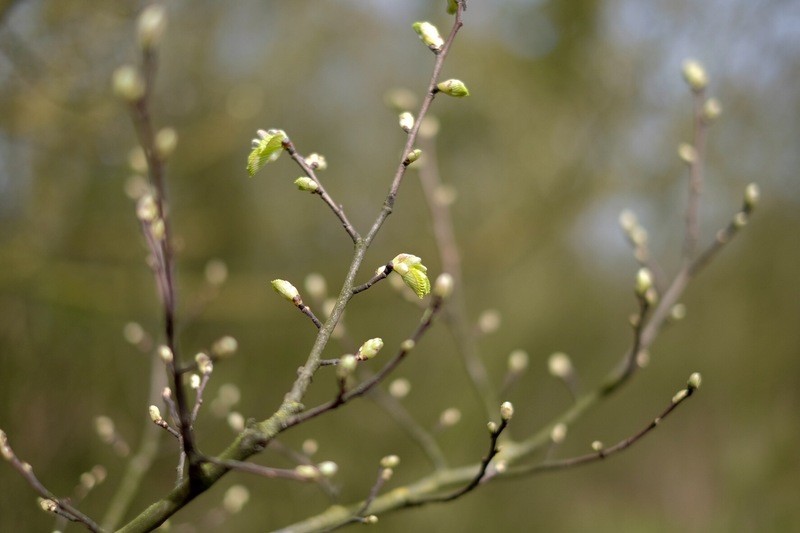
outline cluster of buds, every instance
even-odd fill
[[[642,262],[647,261],[649,257],[648,242],[648,232],[639,222],[635,214],[630,210],[625,209],[619,214],[619,223],[626,237],[634,249],[634,255],[638,262]]]
[[[638,269],[635,285],[635,290],[636,294],[650,305],[654,305],[658,300],[658,294],[654,286],[654,281],[652,272],[647,268],[643,268]]]
[[[164,239],[166,232],[166,226],[158,205],[156,198],[151,194],[145,194],[137,200],[136,211],[137,217],[150,234],[153,239],[157,241]]]
[[[738,229],[744,227],[747,223],[751,214],[755,208],[760,198],[760,187],[755,183],[750,183],[745,189],[742,210],[734,216],[733,224]]]

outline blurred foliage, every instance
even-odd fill
[[[500,330],[480,342],[492,379],[502,380],[508,352],[521,347],[532,355],[531,371],[508,398],[515,402],[514,436],[527,435],[568,405],[570,397],[546,372],[546,357],[555,350],[570,353],[585,386],[592,386],[616,362],[631,340],[626,316],[636,308],[631,288],[636,266],[616,225],[617,212],[631,206],[649,229],[657,255],[670,270],[679,263],[686,175],[674,149],[690,135],[690,99],[678,72],[684,56],[704,61],[725,113],[711,131],[702,218],[705,241],[737,210],[745,183],[759,181],[764,199],[749,227],[688,290],[686,321],[665,330],[652,351],[652,364],[631,384],[573,428],[561,454],[582,453],[595,438],[611,443],[636,431],[660,410],[693,370],[706,378],[702,392],[652,435],[618,459],[556,475],[492,484],[459,502],[381,517],[381,531],[531,531],[671,531],[790,530],[799,528],[800,332],[798,138],[800,11],[798,4],[779,0],[643,3],[627,0],[560,2],[508,0],[470,3],[463,30],[445,66],[444,76],[463,79],[472,93],[468,100],[438,99],[432,111],[442,120],[439,156],[443,178],[459,192],[453,211],[463,256],[470,314],[497,308],[504,318]],[[433,59],[411,30],[413,21],[427,19],[445,28],[444,2],[403,1],[225,2],[174,0],[161,56],[155,103],[156,124],[175,127],[181,140],[167,173],[180,249],[178,268],[182,317],[195,310],[207,260],[221,258],[231,274],[217,299],[180,332],[185,357],[227,333],[238,337],[242,353],[215,369],[208,395],[233,382],[242,390],[241,413],[262,419],[277,406],[314,338],[307,320],[274,294],[267,281],[280,277],[299,285],[309,272],[321,272],[335,292],[352,251],[346,235],[318,199],[294,190],[298,170],[284,157],[250,180],[243,167],[256,128],[284,128],[302,152],[326,155],[325,185],[361,229],[378,213],[404,138],[382,96],[399,85],[422,94]],[[108,414],[132,445],[147,419],[148,358],[122,340],[122,327],[135,320],[157,337],[160,315],[131,200],[123,193],[134,135],[124,108],[110,94],[112,69],[135,58],[133,23],[140,3],[34,0],[0,4],[0,421],[15,449],[57,494],[69,494],[81,473],[100,462],[110,475],[82,506],[91,516],[101,516],[124,465],[93,433],[93,417]],[[344,503],[366,495],[380,457],[397,452],[403,459],[391,487],[426,473],[427,463],[416,447],[375,405],[363,400],[282,437],[293,448],[312,435],[321,445],[316,458],[338,461]],[[458,406],[465,417],[439,438],[453,465],[477,461],[486,448],[484,415],[444,328],[437,328],[397,373],[413,383],[405,406],[429,427],[446,407]],[[261,531],[290,523],[325,508],[327,499],[314,487],[233,474],[171,521],[201,530]],[[439,270],[421,192],[412,172],[402,188],[396,209],[369,254],[362,278],[401,251],[421,255],[434,277]],[[419,314],[384,283],[351,302],[345,321],[355,343],[377,335],[394,347],[410,332]],[[20,477],[1,466],[0,531],[42,531],[51,524]],[[134,507],[134,513],[167,491],[173,483],[174,445],[167,442]],[[250,487],[251,502],[220,529],[212,524],[225,488],[235,482]],[[201,449],[218,451],[234,434],[205,408],[197,425]],[[309,404],[329,398],[335,386],[321,373],[308,397]],[[257,461],[280,466],[286,461],[269,451]],[[326,356],[340,354],[333,342]]]

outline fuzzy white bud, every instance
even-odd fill
[[[561,379],[566,380],[573,374],[574,370],[573,366],[569,357],[567,354],[560,352],[556,352],[551,355],[548,360],[548,369],[550,374]]]
[[[598,452],[602,451],[604,447],[603,443],[600,440],[596,440],[591,443],[591,447],[593,451]]]
[[[112,77],[112,84],[115,94],[119,97],[131,103],[138,101],[144,96],[146,90],[144,81],[139,71],[134,66],[128,65],[124,65],[115,70]]]
[[[650,270],[646,268],[640,268],[637,273],[636,280],[635,289],[637,293],[642,296],[645,296],[649,289],[651,289],[653,285],[653,279],[652,274]]]
[[[206,375],[211,374],[213,370],[213,363],[211,359],[205,352],[200,352],[195,355],[195,360],[197,367],[201,374]]]
[[[329,478],[333,477],[338,471],[338,466],[336,462],[330,461],[323,461],[317,465],[318,470],[324,477]]]
[[[529,367],[529,355],[525,350],[518,349],[511,352],[508,357],[508,370],[513,373],[518,374],[523,372]]]
[[[687,387],[692,390],[695,390],[700,388],[702,382],[702,378],[701,373],[695,372],[690,375],[687,383]]]
[[[562,443],[565,439],[567,435],[568,428],[566,424],[562,423],[558,423],[551,429],[550,437],[553,443],[558,444]]]
[[[168,159],[176,149],[178,141],[178,135],[174,128],[162,128],[156,135],[154,140],[156,152],[159,157],[162,161]]]
[[[440,415],[439,420],[439,424],[443,427],[451,427],[457,424],[461,420],[462,414],[458,408],[452,407],[444,410]]]
[[[678,154],[681,160],[690,165],[694,163],[697,159],[697,152],[695,148],[691,145],[687,143],[681,143],[678,147]]]
[[[693,91],[698,92],[704,89],[708,83],[708,76],[702,64],[693,59],[688,59],[683,62],[682,69],[682,73],[685,81]]]
[[[323,155],[316,153],[312,153],[304,159],[307,165],[314,169],[323,170],[327,169],[327,163],[326,159]]]
[[[443,48],[444,41],[435,25],[428,22],[415,22],[412,26],[414,30],[419,36],[423,43],[432,50],[437,52]]]
[[[136,210],[137,218],[144,223],[151,223],[158,217],[159,213],[158,206],[154,196],[150,194],[145,194],[137,200]]]
[[[454,281],[452,276],[447,273],[441,273],[436,279],[434,283],[433,292],[434,296],[443,299],[447,299],[452,294],[454,286]]]
[[[501,417],[504,421],[509,421],[513,416],[514,412],[514,408],[511,402],[505,401],[507,402],[502,403],[500,407],[500,411]]]
[[[413,129],[415,121],[414,116],[409,112],[402,112],[399,117],[399,124],[401,128],[404,132],[409,132]]]
[[[400,463],[400,459],[398,455],[391,454],[393,455],[388,455],[382,458],[379,465],[383,468],[396,468]]]
[[[166,364],[170,364],[174,361],[174,356],[172,351],[169,347],[165,345],[161,345],[158,349],[158,354],[162,361]]]
[[[144,50],[148,50],[157,47],[162,37],[167,25],[167,18],[164,6],[156,4],[151,4],[143,10],[138,19],[137,29],[139,46]]]
[[[228,335],[222,337],[212,344],[211,351],[214,355],[220,358],[225,358],[233,356],[238,349],[238,341],[233,337]]]

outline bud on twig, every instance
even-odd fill
[[[314,193],[318,190],[319,186],[314,180],[308,177],[304,176],[303,177],[299,177],[293,182],[298,188],[300,190],[309,192]]]
[[[313,153],[308,156],[305,159],[306,164],[314,169],[323,170],[327,169],[327,163],[325,157],[317,153]]]
[[[399,456],[392,454],[393,455],[388,455],[382,458],[379,465],[383,468],[396,468],[400,464],[400,460]]]
[[[694,163],[697,159],[697,153],[694,147],[687,143],[681,143],[678,148],[678,154],[682,161],[690,165]]]
[[[426,274],[427,269],[421,262],[421,258],[410,254],[403,253],[396,256],[391,262],[394,272],[398,273],[409,288],[411,288],[420,299],[430,292],[431,288],[430,282]]]
[[[745,208],[749,210],[753,210],[757,204],[760,198],[760,189],[757,183],[751,183],[745,188],[744,200]]]
[[[146,51],[157,47],[162,37],[167,25],[167,18],[164,6],[156,4],[151,4],[143,10],[138,19],[137,31],[138,35],[138,41],[141,48]]]
[[[406,166],[411,164],[418,160],[422,153],[423,152],[419,149],[415,149],[411,151],[410,151],[406,158],[404,162]]]
[[[213,370],[213,362],[207,354],[203,352],[198,352],[195,357],[195,360],[197,367],[201,374],[206,375],[211,374]]]
[[[705,89],[708,83],[708,79],[707,74],[703,66],[697,61],[693,59],[688,59],[684,61],[682,70],[683,76],[689,86],[695,93]]]
[[[299,293],[297,289],[289,282],[285,280],[277,279],[271,282],[273,289],[286,299],[293,302],[299,297]]]
[[[413,129],[415,121],[414,116],[409,112],[402,112],[399,117],[399,124],[401,128],[404,132],[409,132]]]
[[[130,103],[140,100],[144,95],[146,90],[144,81],[139,71],[134,66],[128,65],[124,65],[115,70],[112,77],[112,84],[114,92],[117,96]]]
[[[722,108],[720,102],[715,98],[710,98],[704,103],[703,110],[703,116],[706,122],[712,122],[718,118],[722,112]]]
[[[358,362],[357,357],[351,354],[347,354],[340,358],[339,363],[337,367],[337,375],[342,379],[349,377],[355,370],[357,366]]]
[[[163,422],[163,418],[158,407],[154,405],[149,405],[149,415],[151,419],[154,423],[159,424]]]
[[[436,52],[440,51],[444,45],[444,41],[435,25],[428,22],[415,22],[412,26],[414,30],[419,36],[423,43],[431,49]]]
[[[165,364],[172,364],[174,356],[172,351],[169,347],[165,345],[161,345],[158,349],[158,354],[159,356]]]
[[[470,93],[465,85],[462,81],[455,79],[450,79],[437,84],[438,91],[453,97],[461,98],[462,97],[469,96]]]
[[[702,377],[700,373],[695,372],[690,375],[687,383],[687,387],[692,391],[700,388],[702,381]]]
[[[447,299],[452,294],[454,282],[453,277],[447,273],[442,273],[435,280],[433,291],[434,296],[443,299]]]
[[[166,160],[174,151],[177,145],[178,140],[178,136],[174,128],[162,128],[156,135],[154,140],[156,152],[162,161]]]
[[[383,348],[384,344],[383,340],[380,338],[374,338],[368,340],[362,344],[358,351],[358,358],[362,360],[367,360],[372,358],[376,356],[379,351]]]
[[[647,291],[653,287],[653,278],[652,274],[649,269],[645,268],[640,268],[637,273],[635,289],[637,294],[643,297],[646,295]]]
[[[501,418],[505,421],[509,421],[513,416],[514,412],[514,408],[511,402],[507,401],[500,405],[500,410]]]

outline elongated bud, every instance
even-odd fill
[[[412,26],[414,30],[419,36],[423,43],[431,49],[436,52],[440,51],[444,45],[444,41],[435,25],[428,22],[415,22]]]
[[[380,338],[374,338],[368,340],[359,348],[358,352],[358,356],[362,359],[367,360],[372,358],[376,356],[381,349],[383,348],[384,344],[383,340]]]
[[[312,179],[308,177],[302,176],[304,177],[299,177],[293,182],[298,188],[299,190],[306,191],[312,193],[316,192],[319,187],[317,183]]]
[[[175,150],[178,140],[177,132],[172,128],[164,128],[159,130],[155,137],[155,144],[156,152],[162,161],[167,159]]]
[[[299,298],[299,293],[297,289],[289,282],[285,280],[277,279],[271,282],[273,289],[286,299],[290,301],[294,302],[296,298]]]
[[[159,423],[163,421],[160,411],[158,407],[154,405],[150,405],[149,408],[149,415],[152,421],[156,423]]]
[[[454,282],[453,277],[447,273],[441,273],[436,279],[434,283],[433,292],[434,296],[443,299],[447,299],[452,294]]]
[[[683,62],[682,73],[685,81],[694,92],[698,92],[704,89],[708,83],[707,73],[701,63],[693,59],[688,59]]]
[[[511,402],[505,401],[507,402],[502,403],[500,407],[500,411],[501,417],[504,421],[509,421],[513,416],[514,412],[514,408]]]
[[[317,153],[313,153],[308,156],[305,159],[306,164],[315,169],[323,170],[327,169],[327,163],[325,157]]]
[[[407,165],[411,165],[409,164],[413,163],[419,159],[423,152],[419,149],[415,149],[411,151],[410,151],[406,158],[404,162]]]
[[[166,28],[167,22],[166,9],[161,5],[155,4],[151,4],[143,10],[138,19],[137,29],[139,46],[144,50],[149,50],[158,46]]]
[[[687,389],[682,389],[675,394],[672,399],[672,403],[675,404],[680,402],[684,400],[689,394],[689,390]]]
[[[700,388],[702,382],[702,378],[701,373],[695,372],[690,375],[687,383],[687,387],[691,390],[695,390]]]
[[[757,183],[752,183],[747,186],[745,190],[744,199],[745,207],[749,210],[754,209],[758,202],[760,198],[760,189]]]
[[[402,112],[399,117],[399,124],[401,128],[404,132],[409,132],[413,129],[415,121],[414,116],[409,112]]]
[[[637,293],[641,296],[645,296],[648,290],[652,288],[653,284],[653,279],[652,274],[649,269],[645,268],[640,268],[637,273],[636,282],[635,288]]]
[[[379,465],[383,468],[396,468],[400,464],[400,460],[399,456],[392,454],[393,455],[388,455],[382,458]]]
[[[158,207],[155,199],[151,194],[146,194],[140,198],[137,203],[136,210],[137,218],[141,221],[147,223],[153,222],[159,216]]]
[[[703,110],[703,115],[704,119],[708,122],[712,122],[717,119],[721,115],[722,111],[722,107],[719,101],[715,98],[710,98],[704,103]]]
[[[438,91],[453,97],[461,98],[462,97],[469,96],[470,93],[465,85],[462,81],[455,79],[450,79],[437,84]]]
[[[145,95],[145,83],[138,69],[130,65],[123,65],[115,70],[112,77],[112,84],[114,92],[117,96],[130,103],[140,100]]]

